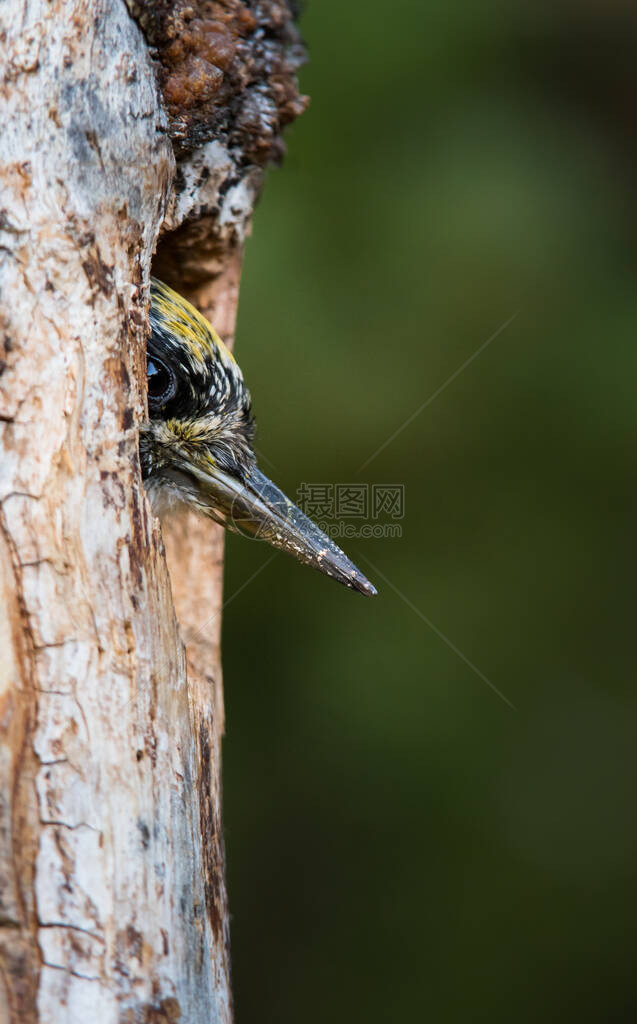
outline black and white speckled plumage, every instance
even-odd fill
[[[143,478],[148,481],[165,467],[172,468],[183,461],[189,464],[194,453],[201,455],[204,444],[206,457],[229,471],[249,467],[255,460],[252,450],[255,428],[251,410],[251,397],[236,361],[216,333],[198,311],[165,284],[153,279],[151,283],[151,336],[147,345],[148,359],[156,358],[175,375],[176,391],[169,401],[160,405],[149,402],[149,423],[142,433],[140,445]],[[151,501],[154,488],[150,487]]]

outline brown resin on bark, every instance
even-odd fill
[[[304,58],[304,50],[294,22],[295,11],[282,0],[262,0],[256,3],[244,3],[239,0],[203,0],[145,3],[128,0],[130,9],[156,53],[159,69],[159,79],[169,118],[169,130],[178,153],[185,153],[214,137],[239,151],[246,162],[264,163],[279,159],[283,152],[281,130],[304,110],[308,101],[299,94],[296,74]]]

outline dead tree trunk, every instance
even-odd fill
[[[229,1022],[231,1011],[219,772],[223,713],[219,651],[222,539],[213,524],[179,520],[166,531],[169,577],[159,523],[151,516],[138,472],[137,429],[144,416],[145,343],[149,274],[152,269],[211,313],[221,334],[232,336],[242,247],[266,161],[280,154],[280,130],[302,107],[295,84],[300,51],[290,11],[282,1],[192,0],[4,0],[0,12],[0,1023]]]

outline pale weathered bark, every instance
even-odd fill
[[[302,108],[293,78],[299,57],[289,9],[282,3],[128,3],[118,0],[3,0],[0,17],[0,1022],[201,1022],[230,1020],[228,933],[220,807],[220,740],[223,718],[219,648],[222,540],[215,526],[182,518],[166,530],[172,593],[159,523],[151,516],[138,473],[137,428],[144,415],[144,346],[151,257],[161,236],[154,270],[197,300],[227,337],[234,327],[241,248],[261,179],[260,166],[280,148],[279,129]]]

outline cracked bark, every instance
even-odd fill
[[[157,248],[153,270],[198,303],[232,341],[242,248],[266,161],[281,153],[280,129],[304,107],[295,85],[300,49],[289,8],[276,0],[138,3],[108,0],[7,0],[0,8],[0,594],[0,1022],[229,1022],[231,1010],[220,791],[220,744],[223,716],[219,642],[223,543],[218,527],[186,516],[161,531],[145,500],[138,467],[137,427],[144,415],[144,350],[151,257]]]

